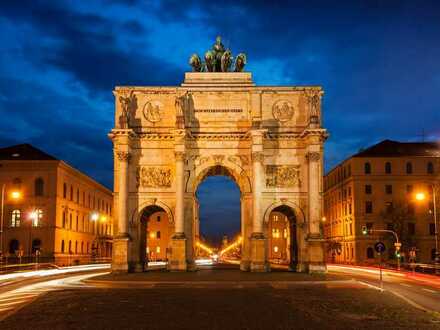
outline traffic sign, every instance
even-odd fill
[[[375,251],[380,254],[384,252],[386,248],[384,243],[382,242],[377,242],[375,245]]]

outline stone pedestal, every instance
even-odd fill
[[[251,255],[250,272],[265,272],[270,271],[270,267],[267,258],[266,251],[267,239],[262,235],[254,235],[254,237],[251,237]]]
[[[187,271],[186,252],[186,238],[174,237],[171,240],[171,251],[169,260],[168,265],[168,270],[173,271]]]
[[[113,239],[113,252],[112,263],[111,268],[112,266],[112,272],[116,273],[120,272],[127,273],[129,270],[128,256],[129,244],[130,240],[129,237],[121,237]]]
[[[325,260],[324,247],[325,240],[319,237],[309,237],[307,240],[308,244],[309,258],[308,273],[326,273],[327,271]]]

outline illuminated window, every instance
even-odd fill
[[[278,215],[274,215],[273,218],[274,221],[278,221]]]
[[[278,251],[278,246],[274,246],[274,249],[273,249],[276,254]]]
[[[17,209],[12,211],[11,222],[11,227],[19,227],[20,225],[21,215],[21,211]]]
[[[272,237],[274,238],[278,238],[280,237],[280,233],[279,229],[272,229]]]
[[[286,240],[287,237],[287,231],[286,227],[283,231],[283,235]]]
[[[146,252],[148,255],[150,251],[148,245],[146,248]]]
[[[157,246],[156,249],[156,253],[160,253],[160,246]]]
[[[32,218],[32,225],[33,227],[37,227],[41,225],[41,221],[43,217],[43,210],[41,209],[36,209],[34,214]]]

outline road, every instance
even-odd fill
[[[4,319],[14,312],[46,293],[52,291],[61,290],[71,287],[84,287],[83,280],[95,276],[109,273],[110,264],[99,264],[97,265],[92,265],[65,267],[57,269],[29,271],[0,275],[0,321]]]
[[[413,274],[409,272],[402,272],[383,270],[383,281],[382,288],[389,291],[410,303],[415,307],[440,313],[440,277],[431,276],[417,273]],[[328,265],[329,274],[339,274],[349,276],[355,279],[378,289],[381,289],[379,269],[370,267],[355,267],[339,265]]]

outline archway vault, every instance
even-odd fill
[[[207,177],[217,175],[221,175],[226,176],[230,178],[236,183],[240,190],[241,194],[251,193],[252,191],[250,180],[248,175],[244,169],[234,163],[230,162],[215,162],[211,161],[198,166],[194,170],[190,172],[189,177],[186,184],[186,192],[196,193],[198,187]]]
[[[169,223],[173,225],[174,221],[173,213],[170,207],[164,202],[155,198],[153,198],[144,201],[140,203],[138,207],[134,210],[130,218],[131,225],[134,226],[138,225],[145,210],[149,207],[157,207],[163,209],[167,214]]]
[[[305,212],[296,202],[288,200],[280,200],[271,204],[266,210],[263,218],[266,225],[269,221],[269,217],[272,211],[279,207],[284,206],[290,207],[294,212],[295,214],[296,220],[298,225],[302,225],[306,223],[306,219]]]

